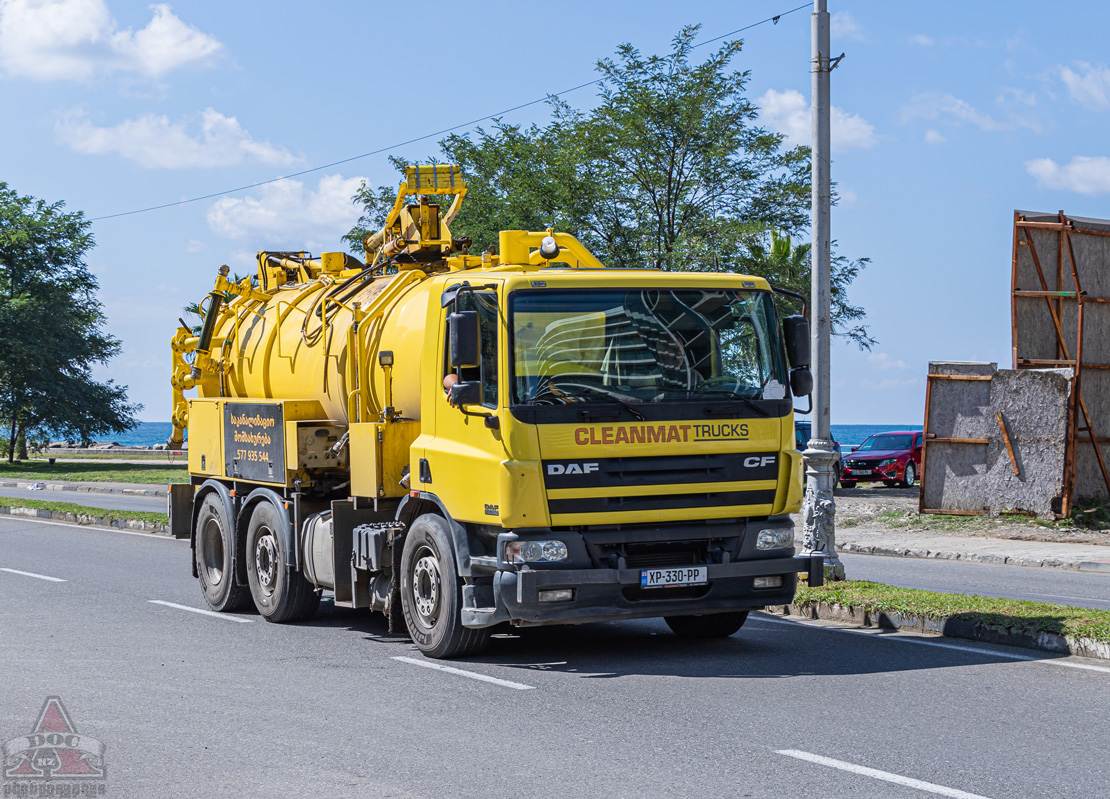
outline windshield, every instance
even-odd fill
[[[911,448],[912,434],[876,434],[865,440],[857,449],[857,451],[875,451],[898,450],[907,450]]]
[[[647,403],[686,400],[693,396],[754,399],[785,399],[788,395],[786,371],[774,307],[769,292],[716,289],[612,289],[597,291],[515,291],[511,301],[514,367],[513,400],[515,404],[560,404],[568,402],[610,400],[628,403]]]

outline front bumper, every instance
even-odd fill
[[[772,558],[707,565],[707,584],[695,589],[640,589],[641,569],[618,569],[600,568],[580,569],[497,571],[493,581],[493,607],[478,608],[464,588],[462,620],[466,627],[486,627],[507,621],[519,626],[531,626],[682,615],[698,615],[759,608],[775,604],[787,604],[793,600],[799,572],[808,573],[810,586],[822,585],[824,564],[822,556]],[[556,602],[539,602],[538,591],[568,587],[575,591],[572,600]],[[772,589],[755,589],[752,584],[756,576],[782,575],[783,587]]]
[[[867,475],[854,474],[845,469],[840,478],[841,481],[858,482],[883,482],[902,481],[904,477],[903,470],[897,470],[888,474],[881,473],[873,469],[871,474]]]

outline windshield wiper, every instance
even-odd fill
[[[750,409],[764,417],[770,416],[770,412],[758,404],[752,399],[739,394],[735,392],[722,389],[686,389],[687,396],[694,396],[704,394],[710,394],[725,395],[741,402]]]
[[[631,405],[617,398],[608,392],[590,385],[583,384],[575,387],[577,389],[583,389],[603,397],[625,409],[640,421],[646,421],[646,417],[638,410]],[[577,396],[581,397],[581,394],[567,392],[563,392],[568,396],[572,397]]]

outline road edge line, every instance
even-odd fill
[[[1106,661],[1110,661],[1110,643],[1086,638],[1078,638],[1059,633],[1042,631],[1035,635],[1028,633],[1014,633],[1003,629],[957,621],[951,617],[931,618],[871,610],[865,607],[848,607],[825,602],[807,602],[803,607],[796,604],[767,606],[767,613],[777,616],[843,622],[859,626],[912,632],[946,638],[982,642]]]
[[[965,645],[947,641],[944,636],[929,636],[911,632],[898,634],[898,631],[884,631],[880,628],[870,627],[866,628],[842,626],[834,626],[835,622],[821,623],[822,620],[806,619],[798,617],[777,617],[773,615],[755,616],[756,621],[827,631],[847,633],[869,637],[876,640],[915,644],[942,649],[992,656],[1003,659],[1106,673],[1110,674],[1110,666],[1072,662],[1066,659],[1054,659]]]
[[[14,521],[45,524],[83,530],[107,531],[127,535],[140,536],[169,541],[180,541],[186,539],[177,539],[165,533],[147,532],[116,527],[82,524],[71,522],[57,521],[49,519],[7,514],[0,514],[0,522],[6,517]]]

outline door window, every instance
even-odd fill
[[[458,302],[458,311],[474,311],[478,312],[480,335],[480,366],[458,369],[458,380],[463,381],[480,381],[482,385],[482,406],[493,408],[498,405],[498,327],[499,323],[497,295],[489,291],[480,292],[462,292]],[[444,372],[445,376],[452,371],[447,350],[449,345],[445,343],[445,359]]]

